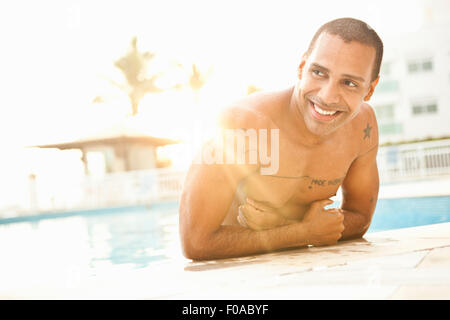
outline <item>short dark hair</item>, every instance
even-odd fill
[[[375,60],[372,72],[372,81],[378,77],[380,70],[383,54],[383,45],[382,41],[376,32],[366,23],[360,20],[352,18],[339,18],[326,23],[319,28],[312,39],[306,53],[308,56],[312,51],[316,41],[322,33],[326,32],[332,35],[337,35],[346,42],[356,41],[375,48],[376,52]]]

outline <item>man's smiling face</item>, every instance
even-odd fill
[[[372,74],[375,58],[375,48],[355,41],[346,42],[338,36],[323,32],[318,38],[311,53],[304,56],[299,67],[299,87],[298,106],[309,132],[319,136],[330,134],[355,116],[363,102],[369,100],[379,79],[372,80]]]

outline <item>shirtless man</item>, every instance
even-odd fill
[[[378,82],[383,50],[382,42],[374,30],[362,21],[349,18],[332,20],[320,28],[312,40],[298,67],[298,80],[294,87],[278,92],[253,94],[236,103],[223,114],[221,121],[224,128],[235,129],[279,129],[279,140],[269,142],[279,144],[279,168],[275,174],[261,174],[262,163],[206,164],[193,164],[189,170],[180,203],[180,233],[183,252],[186,257],[195,260],[234,257],[310,245],[320,246],[336,244],[338,240],[362,237],[368,229],[377,201],[379,182],[376,160],[378,145],[378,133],[375,115],[371,107],[366,103],[371,97]],[[340,186],[343,198],[340,208],[325,209],[334,201],[328,199],[335,195]]]

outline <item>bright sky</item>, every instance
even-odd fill
[[[221,1],[207,0],[176,1],[172,0],[150,1],[75,1],[71,0],[0,2],[0,38],[2,49],[0,53],[0,141],[3,156],[0,162],[0,174],[7,190],[18,172],[37,172],[46,166],[47,157],[36,158],[36,154],[19,148],[26,145],[41,144],[73,139],[117,122],[130,111],[127,97],[105,79],[122,80],[120,72],[113,66],[113,62],[125,53],[133,36],[137,35],[139,49],[156,52],[155,70],[164,70],[177,61],[189,67],[191,63],[197,63],[204,72],[213,66],[213,71],[203,92],[200,106],[195,106],[188,92],[148,96],[142,101],[140,122],[151,134],[172,136],[182,135],[186,124],[209,121],[224,105],[245,94],[247,85],[252,84],[265,89],[283,88],[293,84],[296,66],[310,39],[319,26],[334,18],[349,16],[364,20],[376,30],[382,38],[393,37],[409,30],[413,31],[419,28],[423,20],[422,0],[404,1],[379,0],[375,1],[345,0],[338,1],[234,0]],[[181,77],[172,68],[165,80],[167,85]],[[91,100],[98,95],[105,96],[106,103],[92,105]],[[80,162],[71,155],[57,156],[60,161]],[[47,170],[55,165],[47,164]]]
[[[160,62],[175,61],[187,64],[195,62],[206,69],[213,65],[215,81],[219,82],[217,107],[243,94],[248,83],[269,89],[286,87],[292,83],[298,61],[314,32],[321,24],[336,17],[349,16],[364,19],[382,35],[420,26],[421,16],[417,1],[409,1],[407,10],[403,2],[391,1],[260,1],[173,1],[58,1],[24,1],[4,2],[0,3],[0,31],[2,44],[0,84],[2,89],[1,103],[2,107],[1,127],[2,145],[17,146],[63,139],[79,135],[81,126],[88,127],[121,115],[118,109],[129,101],[101,77],[121,80],[119,71],[113,67],[113,62],[125,52],[133,35],[137,35],[141,49],[155,51]],[[94,97],[103,94],[118,98],[108,112],[99,111],[100,107],[89,104]]]

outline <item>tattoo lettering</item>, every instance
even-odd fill
[[[312,178],[311,185],[313,185],[316,184],[314,185],[324,186],[324,185],[326,181],[327,180],[323,180],[313,179]]]
[[[327,186],[332,186],[340,184],[344,179],[346,177],[341,177],[343,178],[339,178],[331,180],[312,179],[311,182],[311,183],[308,188],[312,190],[312,186],[315,185],[323,187],[329,185]]]
[[[363,139],[369,138],[370,140],[370,132],[372,128],[372,126],[371,128],[367,122],[367,125],[365,129],[362,131],[364,131],[364,135]]]
[[[336,185],[343,181],[344,179],[344,177],[340,178],[338,178],[333,180],[329,180],[328,183],[328,185]]]

